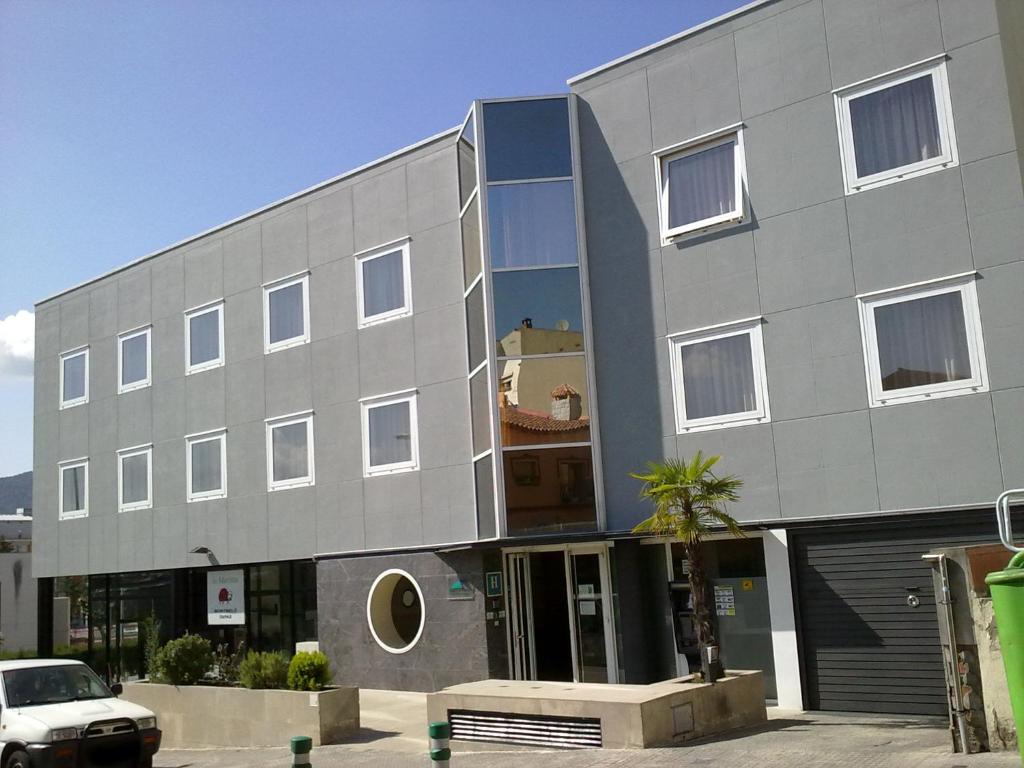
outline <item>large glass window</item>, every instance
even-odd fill
[[[590,442],[590,428],[589,399],[587,395],[586,364],[582,355],[539,358],[511,359],[499,363],[500,377],[497,394],[503,446],[552,444],[553,443]]]
[[[578,262],[577,235],[573,181],[557,181],[490,186],[488,190],[488,214],[491,263],[493,268],[574,265]]]
[[[459,179],[460,201],[460,207],[464,207],[477,186],[475,132],[475,122],[474,115],[472,111],[467,119],[467,123],[460,136],[457,144]]]
[[[496,521],[495,516],[493,455],[490,454],[474,462],[474,482],[477,516],[477,535],[479,539],[495,538],[496,534]]]
[[[467,289],[480,274],[482,270],[480,231],[479,196],[476,196],[466,210],[461,219],[461,232],[464,273],[464,284]]]
[[[88,516],[88,459],[82,459],[74,461],[62,463],[59,468],[59,519],[68,519]]]
[[[225,480],[226,476],[226,453],[225,449],[226,431],[220,431],[186,438],[187,452],[186,458],[187,472],[187,500],[191,502],[226,496]]]
[[[508,534],[515,535],[530,533],[550,533],[594,530],[596,526],[596,513],[592,456],[590,446],[568,446],[539,450],[507,451],[503,453]]]
[[[223,301],[216,304],[189,311],[185,314],[186,360],[186,375],[224,365],[223,351],[224,347],[223,335]]]
[[[492,182],[497,181],[566,177],[572,176],[572,166],[568,106],[566,98],[545,99],[487,103],[483,106],[486,147],[487,179]]]
[[[411,282],[409,270],[409,240],[402,243],[391,245],[360,256],[356,260],[357,273],[358,317],[360,327],[405,316],[411,314]]]
[[[118,452],[119,500],[119,511],[124,512],[152,507],[152,446],[148,445],[129,449],[124,449]]]
[[[416,395],[412,393],[362,402],[362,417],[364,472],[365,476],[403,471],[410,471],[418,468],[418,445],[416,407]]]
[[[678,335],[671,339],[672,361],[677,429],[681,433],[699,430],[768,421],[769,415],[760,319],[741,323]]]
[[[89,348],[85,348],[64,353],[60,357],[60,374],[61,408],[66,408],[88,402],[88,372]]]
[[[149,386],[151,382],[151,328],[146,328],[129,332],[119,335],[118,358],[118,392],[122,393]]]
[[[487,354],[485,319],[485,314],[482,283],[478,283],[466,298],[466,311],[468,346],[468,358],[469,370],[473,371],[485,361]]]
[[[311,413],[306,413],[267,421],[268,490],[272,491],[314,484],[314,456],[313,417]]]
[[[481,369],[470,380],[470,403],[472,430],[473,455],[478,456],[491,448],[491,423],[490,398],[488,392],[488,374],[486,369]]]
[[[266,353],[309,342],[309,318],[308,273],[300,276],[264,286],[264,337]]]
[[[988,387],[974,278],[970,276],[921,289],[898,290],[860,298],[872,406],[923,398],[980,391]]]
[[[848,194],[882,183],[886,183],[957,164],[957,156],[944,58],[849,88],[836,93],[841,143]]]
[[[566,268],[496,272],[492,276],[497,352],[499,356],[547,354],[583,351],[584,345],[581,292],[578,267]]]

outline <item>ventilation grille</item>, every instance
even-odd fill
[[[448,717],[451,728],[451,738],[456,740],[500,742],[536,746],[579,748],[600,748],[602,744],[601,724],[599,718],[581,718],[454,710],[449,710]]]

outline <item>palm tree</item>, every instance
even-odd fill
[[[725,503],[738,500],[737,490],[742,486],[742,480],[732,475],[718,476],[711,470],[722,456],[706,457],[698,450],[690,460],[667,459],[664,463],[649,462],[646,474],[631,473],[632,477],[644,482],[640,495],[654,502],[654,514],[636,526],[633,533],[671,535],[682,542],[689,564],[688,578],[692,597],[694,622],[702,660],[706,646],[717,645],[710,615],[707,577],[702,550],[702,541],[713,525],[722,526],[736,537],[746,537],[739,525],[725,510]]]

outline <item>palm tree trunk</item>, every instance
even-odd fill
[[[689,564],[689,582],[693,605],[693,618],[699,646],[702,657],[706,646],[717,645],[713,627],[709,601],[707,575],[703,555],[701,542],[685,542],[685,549]]]

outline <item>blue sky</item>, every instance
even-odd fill
[[[745,0],[645,0],[642,4],[611,0],[337,1],[202,0],[53,2],[4,0],[0,2],[0,461],[0,477],[32,468],[31,318],[25,314],[38,299],[457,124],[473,98],[564,92],[567,78],[741,5]]]

